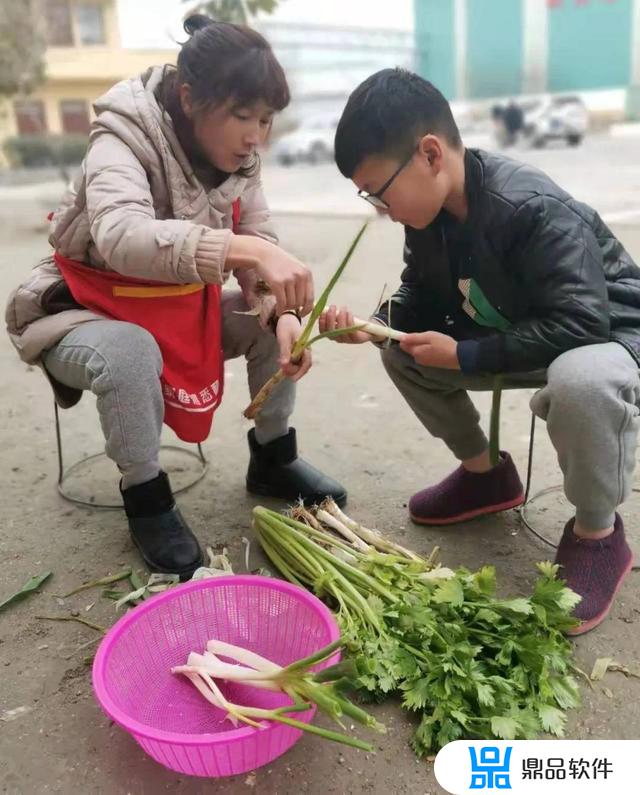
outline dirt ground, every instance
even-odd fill
[[[306,736],[284,757],[252,774],[222,781],[191,779],[160,767],[101,713],[92,696],[89,667],[82,662],[96,633],[80,625],[38,621],[37,614],[67,614],[73,609],[106,626],[116,619],[113,604],[91,591],[61,602],[54,597],[83,581],[139,563],[121,512],[78,508],[63,501],[55,491],[56,461],[52,395],[40,372],[19,362],[7,339],[0,334],[2,440],[0,457],[3,485],[3,516],[0,537],[0,595],[11,593],[31,575],[50,569],[55,574],[39,594],[0,613],[0,789],[12,795],[96,793],[135,795],[257,792],[272,795],[343,793],[440,794],[429,761],[417,761],[407,744],[412,724],[393,702],[375,710],[390,729],[372,757]],[[314,370],[300,386],[295,421],[302,454],[344,482],[349,488],[349,513],[423,553],[440,544],[443,563],[474,568],[494,563],[504,591],[515,593],[527,590],[534,577],[534,562],[552,557],[554,551],[529,533],[514,512],[449,528],[424,530],[409,523],[405,504],[415,490],[447,474],[453,461],[444,447],[428,438],[385,376],[373,346],[348,347],[326,343],[316,348]],[[242,361],[229,366],[224,405],[217,415],[214,435],[203,445],[211,464],[206,479],[179,499],[180,506],[204,544],[226,545],[237,572],[244,571],[242,536],[251,537],[250,511],[256,501],[244,492],[247,426],[240,415],[248,397]],[[611,673],[591,691],[583,687],[584,706],[570,716],[570,738],[629,739],[640,738],[640,681]],[[364,315],[375,303],[384,282],[396,283],[400,270],[401,230],[380,222],[370,229],[334,296]],[[578,662],[586,671],[605,654],[632,668],[640,659],[640,574],[634,571],[625,584],[610,618],[599,630],[575,642]],[[46,249],[43,231],[34,231],[35,221],[48,210],[44,203],[5,201],[0,209],[0,294],[3,299]],[[358,221],[281,216],[277,220],[283,244],[313,265],[318,285],[323,285],[356,231]],[[67,461],[101,450],[101,434],[92,398],[85,397],[80,406],[62,416]],[[529,432],[528,392],[509,392],[503,400],[502,437],[524,476]],[[531,517],[542,534],[555,541],[572,509],[554,492],[531,507]],[[535,455],[533,491],[561,482],[553,452],[540,423]],[[109,464],[100,463],[75,485],[96,498],[116,494],[116,474]],[[640,555],[640,502],[635,494],[622,510],[633,547]],[[640,258],[640,235],[631,226],[618,231]],[[486,418],[489,397],[481,394],[477,400]],[[254,543],[251,566],[263,562]],[[166,466],[184,469],[184,464],[173,458]],[[175,484],[189,472],[173,471]]]

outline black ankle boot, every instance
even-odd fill
[[[319,503],[326,497],[331,496],[340,507],[346,503],[347,494],[343,486],[302,459],[297,457],[296,433],[294,428],[290,428],[287,434],[261,446],[256,440],[254,429],[249,430],[248,438],[251,455],[246,481],[248,492],[259,495],[279,498],[291,503],[301,498],[307,506]]]
[[[124,505],[132,538],[148,567],[155,572],[180,574],[181,579],[188,579],[196,568],[202,565],[203,557],[197,540],[176,506],[171,490],[168,477],[162,470],[157,477],[150,481],[121,490]]]

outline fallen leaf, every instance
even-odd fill
[[[611,663],[609,666],[609,670],[622,673],[628,677],[640,678],[640,673],[632,671],[627,667],[616,663]]]
[[[592,681],[597,681],[602,679],[607,671],[619,672],[624,674],[627,677],[640,678],[640,673],[632,671],[626,666],[620,664],[614,661],[610,658],[598,658],[595,663],[590,677]]]
[[[0,603],[0,610],[9,605],[25,598],[39,588],[42,583],[51,576],[51,572],[49,571],[42,574],[31,577],[19,590]]]
[[[612,663],[612,659],[608,657],[603,657],[596,660],[591,673],[590,678],[593,681],[598,681],[602,679],[606,673]]]
[[[9,710],[5,710],[0,713],[0,721],[4,722],[8,722],[14,720],[23,716],[34,710],[32,706],[21,706]]]

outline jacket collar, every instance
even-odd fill
[[[464,154],[464,187],[467,204],[467,219],[463,222],[455,223],[456,228],[461,231],[471,229],[477,216],[480,196],[484,183],[484,171],[480,156],[479,150],[465,149]],[[454,217],[443,208],[434,223],[454,223]]]
[[[464,159],[465,173],[465,191],[467,202],[468,211],[467,218],[467,223],[473,220],[476,215],[479,203],[480,195],[484,185],[484,170],[481,159],[479,150],[469,149],[465,149]]]

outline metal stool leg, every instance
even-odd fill
[[[536,415],[532,413],[531,418],[530,435],[528,455],[527,473],[525,490],[524,505],[527,504],[530,492],[533,467],[533,460],[534,446],[536,422]]]
[[[65,486],[65,482],[71,474],[84,466],[89,462],[107,456],[104,452],[87,456],[74,463],[65,470],[64,465],[62,438],[58,406],[54,399],[54,408],[58,466],[57,491],[66,501],[79,505],[94,508],[114,510],[123,510],[123,504],[90,502],[70,493]],[[198,460],[200,466],[194,477],[182,487],[174,491],[175,495],[186,491],[202,480],[207,473],[209,465],[200,443],[197,443],[197,452],[175,445],[162,445],[160,450],[173,450]]]
[[[533,527],[528,518],[527,513],[527,509],[530,505],[541,497],[547,494],[564,490],[563,486],[559,485],[548,487],[537,492],[532,496],[530,496],[531,485],[533,470],[533,459],[535,435],[536,415],[532,413],[528,457],[527,471],[524,502],[520,507],[516,509],[524,526],[535,536],[546,545],[557,550],[557,545],[544,536]]]

